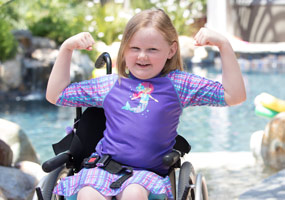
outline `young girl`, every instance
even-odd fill
[[[169,17],[160,9],[143,11],[133,17],[126,26],[117,59],[118,75],[113,74],[77,83],[70,84],[70,78],[69,74],[71,57],[73,49],[84,49],[91,50],[95,42],[89,33],[80,33],[68,39],[63,43],[49,79],[46,97],[51,103],[62,106],[95,106],[104,108],[107,121],[103,139],[98,144],[95,152],[101,156],[106,154],[111,155],[113,160],[134,168],[133,176],[126,180],[119,189],[111,189],[110,184],[121,176],[109,173],[100,168],[83,169],[74,176],[64,178],[54,190],[56,194],[68,196],[76,194],[78,199],[111,199],[112,195],[119,199],[147,199],[150,193],[155,194],[163,194],[169,199],[173,199],[169,176],[159,176],[167,174],[168,168],[163,165],[162,157],[172,150],[177,132],[177,128],[182,109],[188,106],[199,106],[203,105],[218,106],[234,105],[243,102],[246,98],[246,94],[242,76],[234,53],[228,40],[221,35],[205,28],[201,29],[194,38],[197,46],[212,45],[219,47],[223,67],[222,84],[183,71],[179,48],[178,35]]]

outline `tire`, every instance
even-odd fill
[[[180,168],[178,186],[178,200],[184,200],[188,199],[190,200],[194,200],[194,190],[191,186],[194,184],[195,176],[195,172],[193,167],[191,163],[189,162],[184,162]]]
[[[59,181],[60,179],[66,177],[69,171],[65,166],[62,166],[53,171],[48,175],[42,188],[42,193],[44,200],[59,200],[64,199],[64,197],[53,194],[53,190],[56,185]]]

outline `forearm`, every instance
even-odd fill
[[[245,89],[244,82],[241,71],[234,52],[229,42],[227,40],[226,42],[222,44],[219,48],[221,57],[222,65],[222,83],[225,90],[225,100],[228,105],[233,105],[238,104],[246,100],[246,93]]]
[[[86,32],[82,32],[69,38],[65,40],[61,47],[58,55],[52,70],[48,83],[46,95],[47,100],[52,103],[55,104],[59,97],[61,93],[70,83],[70,67],[72,55],[73,50],[78,49],[92,50],[92,47],[95,43],[93,38],[90,33]]]
[[[72,51],[62,46],[60,49],[59,54],[56,60],[49,78],[46,94],[46,99],[50,102],[54,104],[55,104],[59,97],[59,96],[64,89],[65,88],[70,84],[70,68],[72,53]]]

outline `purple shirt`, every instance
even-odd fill
[[[224,90],[221,84],[196,75],[176,70],[163,77],[157,77],[146,80],[141,80],[134,77],[118,79],[118,75],[113,74],[94,79],[72,84],[65,89],[57,102],[57,105],[70,106],[81,106],[86,107],[91,106],[104,107],[106,118],[106,129],[104,133],[104,138],[97,144],[96,151],[100,154],[110,154],[114,160],[139,169],[147,169],[164,174],[167,173],[167,167],[163,166],[162,157],[167,153],[171,151],[175,141],[180,116],[184,107],[202,105],[221,106],[225,106],[224,95]]]

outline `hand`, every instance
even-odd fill
[[[207,28],[201,28],[197,34],[196,34],[194,38],[195,42],[194,45],[197,46],[202,46],[207,45],[220,47],[223,44],[228,41],[225,37],[218,33],[214,31]]]
[[[89,51],[93,49],[92,47],[95,43],[94,39],[93,38],[89,32],[82,32],[78,34],[71,37],[64,41],[64,44],[63,42],[62,47],[72,51],[75,49],[82,49],[89,50]]]

